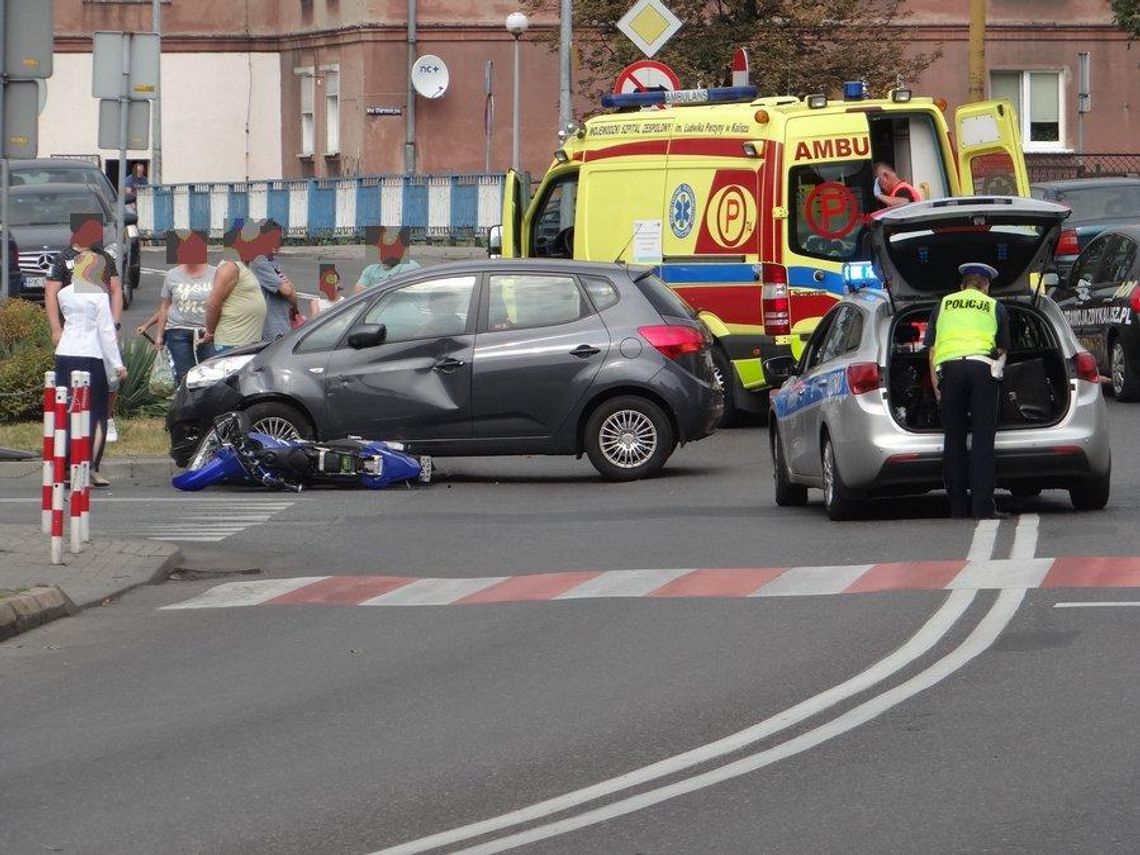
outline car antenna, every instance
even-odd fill
[[[645,223],[642,221],[637,225],[628,241],[626,243],[621,249],[612,263],[621,263],[621,257],[635,239]]]

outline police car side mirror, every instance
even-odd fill
[[[799,374],[798,362],[793,356],[781,355],[764,360],[762,364],[766,378],[770,386],[778,386],[791,377]]]
[[[502,225],[496,225],[489,228],[488,239],[488,257],[497,257],[501,256],[502,250]]]

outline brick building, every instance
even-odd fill
[[[408,0],[163,0],[163,177],[166,182],[225,181],[394,173],[404,171],[407,126]],[[1078,51],[1092,54],[1093,111],[1084,118],[1085,151],[1135,151],[1140,134],[1140,49],[1113,27],[1107,0],[989,0],[987,46],[989,91],[1010,97],[1018,104],[1027,151],[1071,151],[1077,146],[1076,73]],[[491,126],[490,172],[504,171],[510,160],[512,42],[502,22],[518,6],[514,0],[417,0],[415,55],[439,55],[450,69],[450,88],[437,100],[415,97],[415,168],[422,173],[485,172],[485,65],[493,61],[494,120]],[[41,155],[96,152],[97,104],[90,94],[90,34],[96,30],[150,30],[151,0],[56,0],[56,66],[41,123]],[[944,56],[912,88],[959,104],[967,95],[967,3],[909,0],[899,36],[923,51],[941,47]],[[522,160],[525,168],[541,172],[551,158],[557,126],[558,58],[534,33],[557,26],[553,18],[536,17],[522,45]],[[149,159],[146,151],[129,153],[131,158]]]

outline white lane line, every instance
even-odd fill
[[[923,671],[894,688],[887,690],[832,720],[778,745],[704,773],[615,802],[582,814],[459,851],[471,855],[489,855],[600,823],[748,774],[815,747],[870,721],[908,699],[934,686],[967,664],[990,647],[1014,616],[1025,594],[1022,590],[1001,591],[990,610],[960,646]]]
[[[1038,514],[1024,514],[1019,516],[1010,557],[1014,559],[1031,559],[1035,557],[1040,521]]]
[[[226,583],[210,589],[190,600],[161,607],[164,610],[211,608],[220,606],[250,606],[258,604],[327,578],[327,576],[309,576],[283,579],[246,581]]]
[[[164,269],[159,269],[143,267],[139,267],[141,272],[155,275],[160,275],[164,276],[168,271]]]
[[[1000,520],[979,520],[976,525],[970,548],[967,555],[967,561],[990,559],[993,555]]]
[[[1088,608],[1111,607],[1140,607],[1140,601],[1103,601],[1099,602],[1091,601],[1080,601],[1078,602],[1058,602],[1053,605],[1054,608]]]
[[[802,567],[788,569],[778,577],[763,586],[751,596],[756,597],[783,596],[806,596],[840,594],[865,573],[872,569],[873,565],[857,565]]]
[[[693,571],[692,569],[635,569],[631,570],[608,571],[563,593],[554,599],[561,600],[600,597],[642,597]]]
[[[465,579],[421,579],[387,593],[365,601],[358,605],[366,606],[448,605],[464,597],[485,589],[506,579],[506,576]]]
[[[945,587],[951,589],[959,588],[980,589],[1037,588],[1053,566],[1053,558],[1041,559],[1001,559],[970,561]]]
[[[596,784],[511,812],[390,848],[373,855],[408,855],[455,843],[536,820],[661,778],[742,749],[809,718],[887,679],[930,651],[949,631],[973,601],[975,592],[957,590],[950,593],[942,604],[906,643],[895,651],[857,675],[761,722],[718,740]]]

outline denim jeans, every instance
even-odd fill
[[[173,371],[175,386],[179,386],[188,371],[196,364],[214,355],[214,347],[212,343],[198,344],[196,354],[193,345],[194,332],[189,329],[172,328],[164,331],[164,341],[173,362]]]

